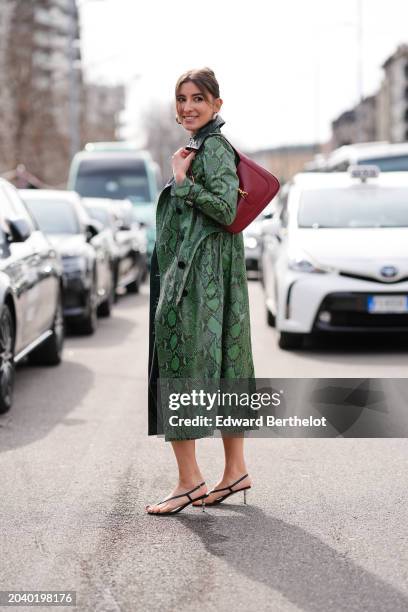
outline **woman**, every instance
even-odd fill
[[[149,377],[149,435],[164,432],[166,440],[171,442],[178,466],[179,476],[177,485],[163,501],[146,507],[148,513],[160,515],[173,514],[191,503],[211,505],[238,491],[245,491],[252,486],[245,465],[243,427],[223,435],[225,467],[222,477],[209,494],[195,457],[195,439],[213,434],[211,426],[171,427],[158,406],[157,380],[195,379],[200,380],[229,379],[252,379],[254,375],[250,333],[248,294],[242,233],[233,234],[223,229],[235,219],[239,183],[237,175],[234,150],[221,134],[220,128],[225,123],[218,114],[223,102],[220,96],[218,83],[212,70],[205,68],[186,72],[178,80],[175,88],[177,120],[190,134],[189,150],[181,147],[172,157],[173,176],[160,194],[156,215],[157,237],[151,265]]]

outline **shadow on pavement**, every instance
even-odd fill
[[[94,383],[94,372],[89,368],[74,362],[64,361],[57,368],[33,367],[19,367],[17,371],[13,405],[10,411],[0,416],[0,452],[15,449],[32,443],[47,436],[54,427],[63,423],[67,425],[78,425],[82,424],[82,419],[70,419],[69,414],[82,400]],[[41,384],[41,394],[36,388]]]
[[[371,353],[374,351],[377,353],[386,353],[391,351],[404,352],[408,351],[408,333],[382,334],[369,333],[365,334],[346,334],[317,335],[312,338],[307,340],[306,346],[312,353],[313,349],[324,349],[328,351],[332,351],[336,353],[343,352],[346,354],[353,353]]]
[[[309,612],[387,612],[402,612],[408,610],[408,596],[357,564],[344,553],[335,550],[321,540],[297,526],[267,515],[261,510],[253,506],[242,506],[229,504],[208,510],[204,520],[185,514],[177,519],[201,539],[207,551],[213,556],[222,558],[224,562],[253,582],[257,582],[281,594],[300,609]]]

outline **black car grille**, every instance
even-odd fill
[[[368,298],[372,293],[340,293],[328,295],[323,301],[316,316],[314,328],[317,330],[327,330],[325,331],[346,329],[359,331],[368,330],[404,330],[408,331],[408,313],[371,313],[367,311],[367,302]],[[330,313],[330,321],[327,322],[319,320],[319,314],[324,311]],[[375,295],[398,295],[395,293],[390,293],[382,292]]]
[[[407,276],[400,278],[396,279],[387,279],[385,278],[381,279],[374,276],[364,275],[355,273],[347,272],[339,272],[339,276],[361,280],[367,280],[365,281],[375,282],[379,283],[383,285],[390,285],[404,282],[408,280]]]
[[[259,267],[258,260],[254,258],[246,258],[245,263],[246,261],[246,269],[250,271],[258,271],[259,269]]]

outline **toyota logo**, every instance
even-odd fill
[[[398,273],[398,269],[394,266],[388,265],[390,266],[385,266],[381,268],[380,273],[383,277],[387,278],[391,278],[395,277]]]

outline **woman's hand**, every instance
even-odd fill
[[[177,184],[181,183],[185,179],[187,171],[191,163],[195,156],[195,151],[189,151],[184,147],[177,150],[172,157],[172,165],[173,173],[175,180]]]

